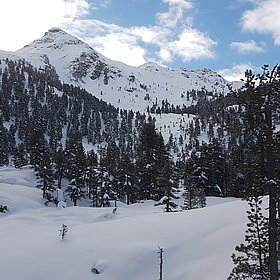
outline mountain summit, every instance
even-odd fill
[[[100,54],[87,44],[74,36],[71,35],[59,28],[54,27],[44,34],[45,35],[12,54],[25,59],[37,67],[53,66],[62,81],[82,87],[97,97],[120,108],[130,109],[142,111],[149,107],[156,106],[166,100],[171,104],[188,106],[192,104],[193,100],[189,98],[189,93],[193,91],[197,92],[202,91],[207,92],[211,95],[227,94],[228,90],[228,82],[222,77],[209,69],[194,70],[165,68],[153,62],[149,62],[139,67],[134,67],[126,65],[120,62],[113,61]]]
[[[75,37],[71,35],[59,28],[54,27],[49,30],[49,31],[45,33],[43,37],[36,40],[35,40],[18,51],[19,52],[35,52],[35,51],[39,52],[46,51],[46,49],[53,50],[61,49],[68,45],[71,46],[86,45],[85,43]]]

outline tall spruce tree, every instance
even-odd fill
[[[165,165],[166,161],[168,161],[168,155],[166,147],[165,147],[163,138],[161,134],[157,133],[155,126],[155,121],[150,116],[147,122],[143,124],[143,127],[140,133],[138,146],[136,154],[136,170],[138,179],[137,186],[138,184],[139,199],[151,199],[158,200],[162,198],[165,194],[166,187],[162,183],[162,179],[159,184],[159,179],[161,172],[161,167]]]
[[[81,199],[86,197],[85,185],[84,178],[82,177],[77,177],[72,179],[66,190],[66,192],[69,196],[74,206],[77,206],[78,200],[82,200]]]
[[[192,209],[204,207],[206,206],[206,200],[205,189],[208,184],[208,180],[207,175],[204,169],[201,164],[201,155],[197,152],[193,152],[190,158],[186,161],[184,173],[184,195],[183,193],[184,200],[184,204],[183,208],[187,210]]]
[[[121,155],[118,167],[116,176],[117,182],[118,185],[116,190],[118,199],[124,202],[128,205],[131,203],[136,202],[135,195],[135,187],[134,189],[135,184],[134,167],[132,154],[126,149]]]
[[[4,127],[3,123],[3,119],[1,115],[0,116],[0,140],[1,138],[0,145],[0,166],[7,165],[9,162],[9,157],[8,159],[9,153],[9,149],[8,136],[8,132],[6,128]]]
[[[268,218],[263,215],[262,211],[264,211],[261,206],[262,204],[262,198],[257,196],[252,196],[248,199],[248,203],[250,207],[250,211],[247,211],[249,223],[247,225],[246,233],[245,238],[245,242],[236,247],[237,254],[233,254],[232,257],[233,263],[236,264],[227,280],[249,279],[264,280],[269,280],[270,278],[269,264],[268,225]]]
[[[248,147],[244,160],[247,167],[247,171],[244,175],[245,181],[253,186],[247,190],[247,196],[249,197],[268,194],[269,198],[268,240],[269,248],[269,279],[274,280],[278,280],[277,240],[278,242],[277,203],[279,197],[278,193],[279,185],[277,178],[276,165],[275,142],[273,120],[272,115],[278,111],[280,103],[280,67],[276,66],[270,73],[268,65],[264,65],[262,74],[257,76],[253,75],[252,71],[248,70],[245,74],[246,79],[245,89],[237,95],[245,109],[243,112],[243,121],[244,125],[243,134],[241,139],[245,147]],[[253,166],[248,166],[250,161],[254,162]]]
[[[66,154],[66,172],[67,176],[70,181],[70,183],[67,188],[66,191],[75,207],[77,205],[77,201],[86,196],[86,156],[85,151],[82,144],[82,139],[80,133],[77,131],[69,130],[68,137],[66,141],[65,156]]]
[[[54,172],[51,161],[50,155],[48,151],[44,151],[42,158],[38,165],[36,165],[36,175],[38,182],[37,187],[41,189],[43,193],[43,198],[45,198],[48,202],[52,202],[56,203],[55,198],[54,192],[56,188],[54,184]]]

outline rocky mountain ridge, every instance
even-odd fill
[[[43,68],[50,66],[54,67],[61,81],[67,83],[79,86],[99,98],[119,108],[130,109],[137,111],[144,111],[149,107],[167,100],[170,104],[191,106],[195,101],[189,97],[188,93],[194,91],[203,91],[211,95],[227,94],[229,81],[228,83],[223,77],[209,69],[192,70],[182,69],[171,69],[158,65],[153,62],[149,62],[139,67],[134,67],[126,65],[120,62],[113,61],[100,54],[87,44],[77,38],[58,28],[52,28],[41,38],[35,40],[21,49],[15,52],[0,52],[2,58],[8,58],[13,60],[22,59],[29,61],[33,65],[39,68]],[[232,87],[240,87],[240,83],[234,83]]]

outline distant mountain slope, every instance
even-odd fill
[[[63,82],[70,83],[77,85],[85,89],[97,97],[102,99],[120,108],[142,111],[154,104],[161,104],[162,100],[167,100],[170,104],[190,106],[194,100],[188,98],[187,92],[196,91],[205,91],[215,94],[224,94],[228,92],[228,81],[216,73],[208,69],[194,70],[190,71],[185,69],[171,69],[160,66],[155,63],[147,63],[139,67],[132,67],[119,62],[113,61],[96,52],[93,48],[75,37],[58,28],[51,28],[43,37],[36,40],[19,50],[13,53],[5,52],[0,52],[1,58],[8,58],[13,60],[17,60],[23,58],[39,68],[48,65],[54,66],[60,78]],[[237,87],[241,84],[236,83],[232,86]]]

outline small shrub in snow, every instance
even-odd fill
[[[100,273],[96,267],[92,267],[91,270],[92,273],[96,274],[100,274]]]
[[[107,267],[107,262],[103,260],[101,260],[93,264],[91,268],[91,272],[94,274],[100,274],[104,272],[104,271]]]
[[[59,236],[60,235],[62,240],[65,238],[67,233],[69,229],[68,228],[65,224],[62,224],[62,226],[59,231],[60,232]]]
[[[0,213],[6,213],[8,211],[8,207],[5,205],[0,205]]]

